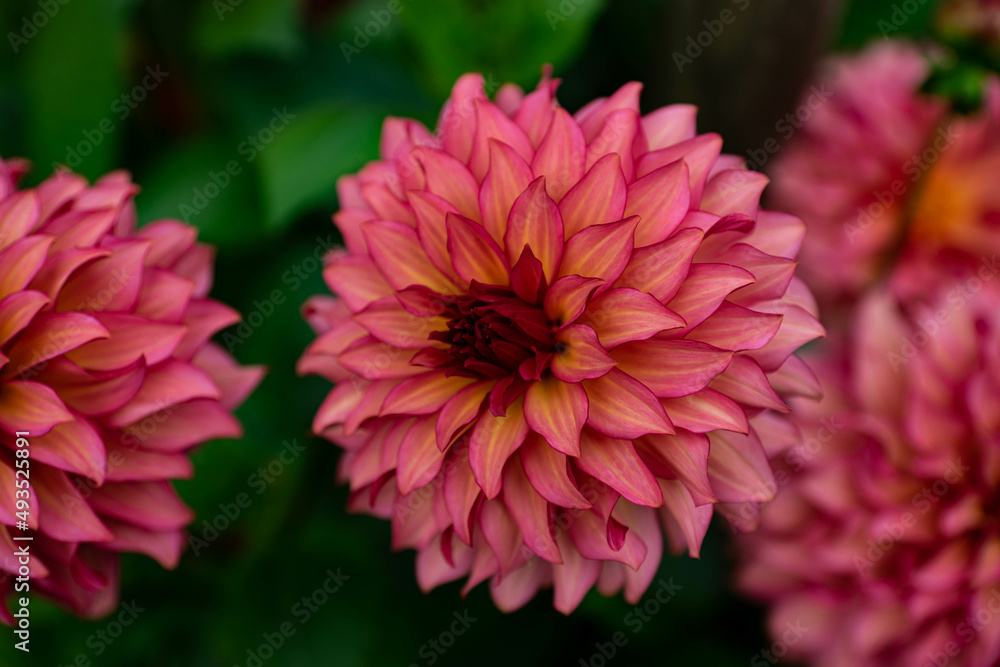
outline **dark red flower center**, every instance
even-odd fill
[[[465,375],[479,377],[500,378],[520,375],[527,379],[536,379],[548,364],[556,347],[552,326],[541,307],[525,302],[507,288],[474,284],[469,295],[458,297],[444,315],[449,318],[447,331],[432,332],[428,338],[448,343],[449,347],[437,359],[436,367],[446,368],[448,375]]]

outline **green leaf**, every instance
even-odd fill
[[[302,49],[302,38],[298,23],[298,3],[294,0],[214,0],[200,3],[200,10],[196,19],[195,36],[198,47],[208,57],[222,57],[251,52],[262,52],[287,57]]]
[[[510,81],[533,87],[539,78],[541,66],[550,62],[558,71],[565,68],[582,48],[594,21],[604,6],[603,0],[512,0],[502,3],[488,3],[469,0],[440,0],[432,4],[404,2],[400,17],[422,60],[421,74],[429,79],[429,85],[441,96],[446,95],[454,81],[466,71],[480,71],[496,84]]]
[[[259,163],[266,228],[274,230],[286,228],[296,215],[321,204],[332,214],[335,204],[335,182],[340,176],[356,170],[368,161],[377,158],[378,139],[383,113],[363,109],[338,106],[324,106],[305,110],[290,119],[288,127],[274,135],[273,142],[260,151]]]
[[[56,3],[57,10],[49,17],[40,11],[32,16],[47,16],[36,32],[27,31],[25,35],[34,35],[18,51],[29,113],[26,117],[27,154],[37,165],[36,176],[45,176],[51,172],[53,163],[63,163],[93,179],[112,168],[123,131],[122,124],[112,107],[123,92],[124,70],[124,17],[116,3],[96,2],[70,2],[66,4]]]
[[[248,245],[262,238],[264,231],[259,219],[259,209],[256,198],[256,173],[233,144],[218,138],[205,138],[172,149],[158,159],[152,171],[138,179],[143,188],[136,201],[140,220],[144,222],[161,218],[178,218],[199,227],[199,240],[222,247],[236,247]]]

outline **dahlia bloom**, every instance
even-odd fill
[[[919,93],[919,88],[930,72],[927,61],[916,47],[890,40],[871,46],[857,55],[832,57],[816,82],[830,92],[829,98],[778,153],[768,171],[774,180],[767,203],[805,219],[809,230],[801,250],[802,276],[823,305],[851,297],[877,281],[888,253],[896,249],[904,230],[909,201],[919,189],[918,183],[954,135],[938,129],[946,118],[944,103]]]
[[[806,628],[798,642],[783,643],[779,654],[822,667],[923,667],[927,665],[991,667],[1000,661],[1000,415],[996,398],[1000,393],[1000,267],[995,256],[972,274],[936,273],[937,287],[918,299],[901,299],[889,288],[873,292],[859,304],[851,340],[816,363],[826,394],[822,404],[796,406],[791,418],[804,434],[806,443],[774,456],[781,491],[762,512],[761,530],[741,538],[738,546],[745,562],[738,580],[744,591],[772,604],[769,626],[779,642],[789,622]]]
[[[695,108],[681,104],[639,116],[639,84],[632,83],[570,115],[555,100],[556,81],[546,76],[530,95],[508,84],[490,101],[484,93],[482,76],[470,74],[459,79],[433,134],[415,121],[389,117],[383,127],[380,158],[337,184],[341,209],[334,217],[347,246],[331,255],[323,275],[337,298],[315,296],[305,313],[320,335],[300,361],[299,372],[320,374],[337,384],[317,413],[313,430],[344,448],[338,475],[351,486],[350,508],[392,520],[393,547],[417,549],[417,579],[424,590],[467,576],[466,590],[489,578],[495,603],[505,611],[524,605],[541,587],[555,586],[555,607],[569,614],[592,586],[637,601],[648,586],[661,560],[664,528],[674,548],[696,555],[716,503],[725,509],[770,500],[773,483],[761,441],[771,437],[766,425],[770,411],[787,409],[778,394],[814,393],[814,378],[792,352],[821,333],[812,297],[793,273],[804,226],[790,215],[759,210],[757,201],[767,180],[731,156],[720,156],[721,137],[695,134]]]
[[[213,250],[195,242],[196,229],[175,220],[160,220],[136,230],[133,197],[138,189],[123,172],[109,174],[90,187],[80,176],[59,172],[33,189],[18,189],[17,182],[27,167],[26,162],[0,160],[0,442],[0,592],[6,600],[19,567],[13,549],[28,544],[31,556],[30,592],[41,593],[84,617],[98,617],[117,606],[119,551],[145,553],[169,569],[176,565],[183,545],[183,529],[193,517],[171,486],[170,479],[189,478],[193,473],[186,451],[207,439],[239,436],[241,429],[231,412],[261,380],[261,369],[239,367],[225,351],[208,340],[218,329],[240,320],[236,311],[206,297],[212,282]],[[15,492],[15,432],[28,432],[30,491],[27,498],[30,533],[17,528],[24,499]],[[6,605],[0,603],[0,621],[13,621]],[[12,536],[32,535],[31,542],[13,542]]]

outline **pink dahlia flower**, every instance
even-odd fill
[[[780,491],[762,513],[762,528],[738,543],[745,562],[738,580],[745,591],[772,604],[769,624],[776,639],[774,653],[822,667],[991,667],[1000,661],[1000,413],[997,400],[1000,388],[1000,267],[995,256],[978,273],[953,281],[938,274],[938,286],[918,300],[899,300],[885,291],[874,292],[859,305],[852,340],[819,363],[827,397],[818,405],[797,405],[792,417],[805,437],[804,443],[774,457]],[[789,636],[789,623],[803,630]]]
[[[170,480],[192,476],[187,450],[208,439],[239,436],[241,429],[231,412],[261,380],[261,369],[241,367],[209,338],[221,328],[240,320],[236,311],[206,297],[212,282],[213,250],[195,242],[196,229],[175,220],[161,220],[136,230],[132,199],[138,189],[123,172],[111,173],[90,187],[80,176],[59,172],[34,189],[19,190],[16,182],[27,166],[22,161],[0,161],[0,442],[0,591],[6,599],[19,573],[13,550],[27,544],[31,555],[30,592],[41,592],[80,615],[92,618],[110,612],[118,603],[118,552],[143,552],[170,569],[176,565],[183,545],[183,529],[193,517],[171,486]],[[25,476],[16,456],[16,432],[27,432],[29,491],[22,494],[14,481]],[[0,605],[0,620],[12,622],[7,605]],[[26,511],[31,533],[17,527]],[[13,542],[12,536],[33,536],[31,542]]]
[[[768,203],[805,219],[809,230],[801,251],[802,276],[824,304],[852,297],[877,280],[889,253],[898,249],[910,201],[919,189],[919,183],[954,136],[940,127],[946,117],[944,104],[918,92],[930,68],[919,49],[899,42],[888,41],[873,45],[858,55],[833,57],[818,80],[818,85],[825,86],[830,96],[775,158],[769,172],[775,178]]]
[[[306,306],[307,317],[321,335],[300,361],[300,372],[317,373],[337,383],[315,417],[314,430],[345,448],[339,475],[352,486],[351,508],[392,520],[394,548],[416,548],[418,581],[423,589],[468,576],[467,589],[489,578],[495,604],[507,611],[523,605],[542,587],[555,586],[555,607],[568,614],[594,584],[606,595],[624,588],[627,600],[637,601],[658,569],[665,527],[674,547],[697,554],[715,505],[768,501],[772,484],[763,446],[768,411],[787,409],[778,395],[815,392],[813,378],[792,352],[821,333],[810,292],[792,275],[804,225],[791,215],[758,210],[758,199],[767,180],[731,156],[720,156],[721,137],[695,134],[695,108],[681,104],[639,116],[639,84],[633,83],[571,115],[555,102],[556,81],[545,77],[532,94],[505,85],[492,103],[484,94],[482,76],[469,74],[460,78],[433,134],[415,121],[391,118],[384,124],[380,159],[339,182],[340,211],[334,216],[347,246],[330,257],[323,276],[338,298],[316,297]]]

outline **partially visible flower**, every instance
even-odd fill
[[[230,413],[258,384],[263,370],[238,366],[224,350],[208,340],[216,331],[239,320],[237,312],[207,297],[212,281],[213,250],[195,242],[196,229],[175,220],[159,220],[136,230],[133,197],[138,189],[122,171],[109,174],[90,187],[80,176],[59,172],[33,189],[17,189],[27,163],[0,160],[0,553],[0,595],[5,601],[20,567],[13,549],[29,544],[31,556],[30,587],[85,617],[102,616],[117,606],[119,552],[144,552],[168,568],[175,567],[183,546],[183,529],[193,517],[171,486],[170,480],[190,477],[193,471],[186,451],[208,439],[239,436],[242,428]],[[28,432],[28,493],[16,486],[16,432]],[[6,604],[0,604],[0,621],[13,622]],[[13,542],[12,536],[32,535],[32,542]],[[16,527],[26,516],[31,534]]]
[[[938,14],[938,28],[946,40],[962,43],[971,42],[979,42],[996,55],[1000,55],[1000,0],[951,0],[942,4]]]
[[[796,405],[791,419],[802,432],[805,443],[775,455],[773,462],[784,485],[762,513],[762,529],[737,541],[745,562],[738,579],[745,592],[771,603],[770,628],[779,639],[790,621],[808,629],[797,641],[786,644],[789,658],[822,667],[923,667],[927,665],[991,667],[1000,661],[1000,385],[1000,264],[973,274],[925,269],[922,296],[901,298],[890,289],[875,290],[859,305],[851,338],[812,364],[819,369],[826,395],[821,405]]]
[[[905,228],[911,200],[921,187],[920,181],[952,140],[952,135],[938,130],[946,117],[944,104],[918,91],[929,72],[929,65],[918,48],[892,40],[869,47],[858,55],[832,57],[819,80],[831,94],[776,157],[769,172],[774,179],[769,202],[778,209],[790,211],[807,222],[808,230],[801,254],[801,274],[823,304],[854,296],[877,281],[888,255],[897,250]]]
[[[414,121],[390,118],[384,124],[380,159],[339,183],[340,210],[334,217],[348,248],[332,256],[323,276],[339,298],[315,297],[306,308],[307,317],[321,335],[301,359],[300,372],[319,373],[337,384],[317,414],[313,429],[346,449],[338,472],[352,486],[351,508],[392,520],[394,548],[417,548],[417,577],[423,590],[467,576],[466,590],[490,578],[494,601],[504,611],[522,606],[542,587],[555,586],[555,607],[569,614],[592,586],[637,602],[657,570],[662,550],[661,522],[675,548],[697,555],[715,505],[730,512],[771,499],[774,485],[762,443],[771,439],[770,413],[787,409],[779,396],[817,392],[812,375],[792,353],[821,332],[810,293],[793,275],[804,225],[792,216],[759,210],[757,201],[767,180],[734,156],[720,156],[721,138],[695,134],[695,108],[681,104],[639,116],[639,84],[632,83],[570,115],[554,101],[558,82],[545,77],[530,95],[506,85],[491,103],[477,74],[459,79],[434,135]]]

